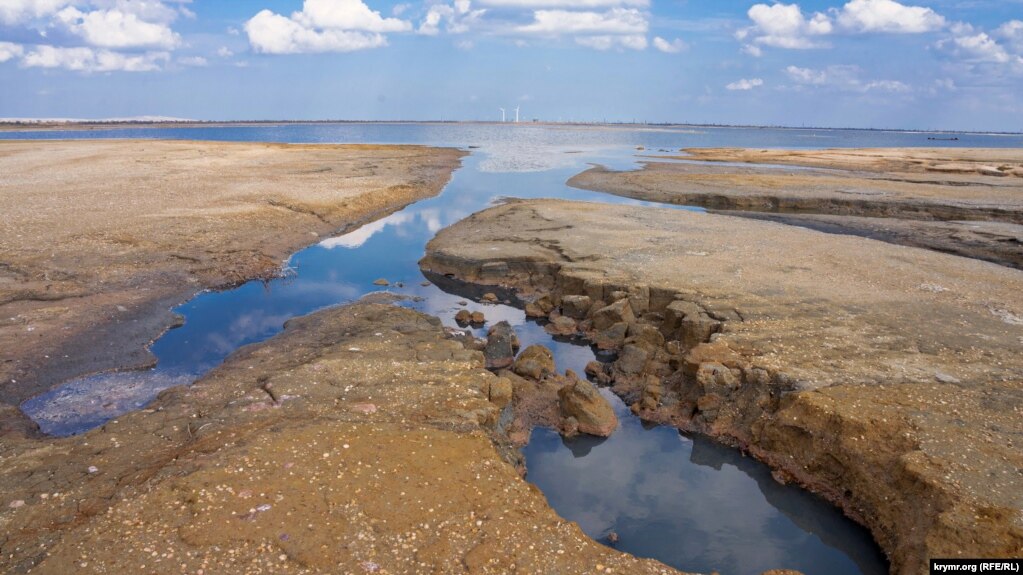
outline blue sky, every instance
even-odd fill
[[[270,119],[499,120],[499,109],[520,106],[522,119],[581,121],[633,121],[1023,131],[1023,0],[807,0],[797,3],[714,0],[63,0],[0,0],[0,117],[100,118],[151,115],[210,120]]]

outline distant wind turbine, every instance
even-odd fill
[[[505,109],[503,108],[499,108],[499,109],[501,112],[502,118],[501,122],[503,123],[506,122],[505,111]]]
[[[517,106],[515,109],[515,123],[519,123],[519,112],[520,108]]]

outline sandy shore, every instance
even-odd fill
[[[203,289],[221,287],[278,273],[282,261],[294,251],[321,238],[439,192],[460,160],[462,151],[411,146],[370,146],[298,145],[172,141],[0,141],[0,303],[0,401],[15,404],[68,378],[116,367],[137,367],[154,362],[145,346],[176,321],[167,309]]]
[[[1023,395],[1023,272],[969,259],[848,236],[824,234],[796,227],[713,214],[559,201],[527,201],[491,208],[440,232],[429,245],[422,268],[475,283],[508,285],[529,298],[549,297],[556,306],[571,294],[573,324],[595,343],[622,351],[611,370],[599,373],[643,418],[707,434],[749,451],[775,468],[780,481],[796,481],[842,506],[849,515],[867,525],[892,560],[893,573],[912,575],[925,571],[928,557],[1012,557],[1023,551],[1023,450]]]
[[[613,172],[597,167],[571,178],[570,185],[644,200],[702,206],[715,211],[746,212],[756,218],[765,218],[945,252],[1020,268],[1023,264],[1023,149],[910,149],[795,150],[693,149],[677,163],[650,161],[641,171]]]

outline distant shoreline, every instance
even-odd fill
[[[423,121],[401,120],[380,121],[356,120],[255,120],[233,121],[197,121],[193,120],[171,121],[28,121],[0,121],[0,132],[81,131],[94,131],[115,129],[206,128],[233,127],[268,127],[298,125],[496,125],[500,124],[582,129],[646,129],[650,130],[701,129],[747,129],[813,131],[847,131],[920,134],[966,135],[979,135],[1012,137],[1023,136],[1023,132],[900,129],[892,128],[808,127],[752,125],[660,123],[586,123],[564,122],[521,122],[517,124],[512,122],[464,121]]]

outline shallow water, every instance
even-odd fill
[[[229,291],[204,293],[175,310],[187,320],[153,344],[159,363],[155,370],[101,375],[74,381],[25,402],[22,407],[48,434],[77,434],[150,402],[161,389],[195,380],[241,346],[266,339],[281,331],[286,320],[381,289],[372,283],[382,277],[404,286],[389,289],[416,299],[404,304],[440,317],[450,327],[462,301],[487,315],[488,325],[504,319],[514,325],[523,344],[541,343],[553,349],[559,369],[580,372],[595,357],[590,347],[549,337],[536,322],[527,322],[521,310],[505,305],[483,305],[424,282],[417,264],[426,243],[439,230],[505,197],[532,198],[547,197],[637,205],[648,203],[569,188],[563,182],[593,162],[617,169],[632,169],[652,154],[692,146],[809,146],[964,145],[983,146],[1018,145],[1018,141],[1000,136],[962,135],[957,142],[928,142],[925,134],[839,131],[757,130],[606,130],[525,126],[319,125],[245,128],[212,128],[26,133],[24,137],[143,137],[262,141],[420,143],[475,147],[444,192],[345,235],[325,240],[295,254],[287,263],[294,273],[270,282],[250,282]],[[823,501],[797,488],[777,485],[765,466],[702,438],[690,438],[664,427],[647,428],[605,389],[614,402],[623,425],[610,439],[581,438],[566,442],[550,430],[537,430],[525,451],[530,481],[539,486],[557,511],[599,541],[613,531],[620,536],[617,548],[691,571],[718,571],[728,575],[752,575],[769,568],[792,568],[813,574],[887,573],[887,564],[866,532]]]

